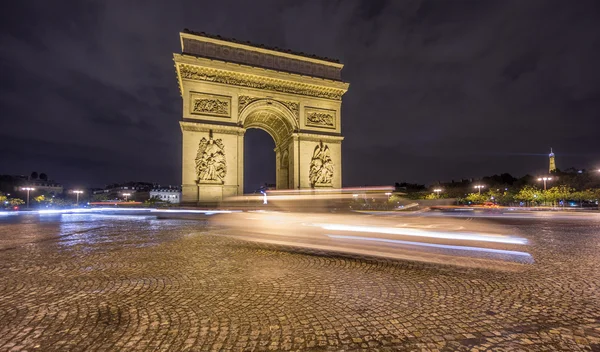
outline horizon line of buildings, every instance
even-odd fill
[[[109,200],[118,200],[122,199],[133,200],[142,202],[154,198],[159,201],[173,203],[179,203],[181,199],[181,187],[169,185],[165,186],[157,183],[130,181],[129,182],[108,184],[103,188],[91,187],[86,189],[91,199],[95,196]],[[38,175],[35,171],[31,176],[21,175],[0,175],[0,192],[9,196],[13,194],[21,195],[25,192],[24,188],[32,188],[34,192],[39,192],[49,195],[61,195],[68,192],[62,184],[54,180],[49,179],[44,173]]]

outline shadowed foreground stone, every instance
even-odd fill
[[[53,221],[0,222],[0,351],[41,350],[105,351],[126,350],[170,351],[233,350],[443,350],[447,351],[548,350],[590,351],[600,347],[600,268],[598,256],[600,225],[592,222],[564,223],[556,221],[517,222],[513,224],[535,243],[529,248],[537,262],[518,272],[498,272],[379,260],[366,260],[277,250],[222,237],[216,229],[205,229],[202,222],[81,216],[77,215]]]

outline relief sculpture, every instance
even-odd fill
[[[224,146],[221,139],[213,140],[212,131],[209,131],[209,140],[204,137],[200,140],[196,160],[196,171],[199,183],[222,183],[226,174],[226,163],[224,150]]]
[[[321,142],[315,147],[310,165],[309,179],[312,186],[331,186],[333,175],[333,164],[329,147]]]
[[[193,106],[193,113],[206,113],[220,115],[229,116],[229,102],[224,100],[205,98],[194,99]]]
[[[319,126],[334,127],[334,118],[332,114],[320,112],[309,112],[307,115],[307,124],[312,125]]]

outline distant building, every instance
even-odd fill
[[[6,193],[16,193],[21,191],[21,188],[26,187],[34,188],[36,192],[59,195],[63,193],[64,189],[63,185],[53,180],[49,180],[45,173],[41,173],[39,178],[37,172],[33,172],[31,176],[17,175],[0,175],[0,191]]]
[[[125,183],[117,183],[108,185],[103,189],[98,189],[93,191],[93,194],[97,196],[104,196],[107,200],[122,199],[127,198],[128,200],[143,201],[149,199],[150,190],[154,188],[156,184],[145,182],[127,182]],[[126,198],[125,194],[129,194]]]
[[[62,194],[64,190],[64,186],[51,180],[49,181],[36,180],[34,181],[29,181],[21,185],[20,187],[30,187],[36,189],[34,190],[43,193]]]
[[[155,198],[159,199],[164,202],[173,203],[180,203],[181,197],[181,190],[178,188],[157,188],[151,190],[149,196],[151,198]]]
[[[551,147],[551,151],[549,155],[549,172],[552,173],[556,171],[555,155],[553,152]]]

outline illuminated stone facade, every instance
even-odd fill
[[[183,104],[183,115],[180,124],[183,136],[182,183],[182,203],[216,203],[227,197],[243,194],[244,142],[245,131],[250,128],[264,129],[275,140],[276,172],[276,185],[278,189],[304,189],[314,187],[340,188],[342,183],[341,144],[341,99],[349,85],[341,80],[342,64],[329,60],[274,50],[189,32],[180,33],[182,53],[173,55]]]

